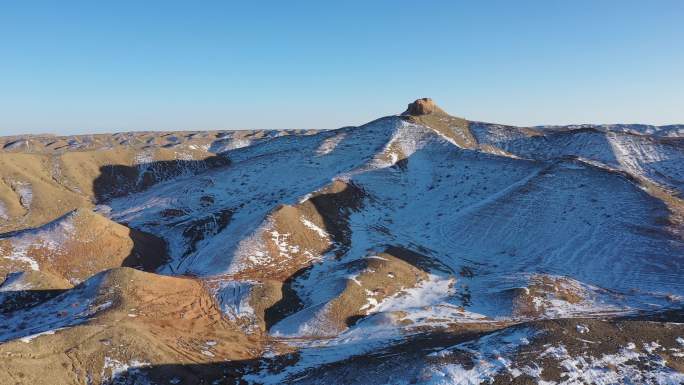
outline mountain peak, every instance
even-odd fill
[[[406,111],[401,114],[404,115],[412,115],[416,116],[421,115],[426,115],[434,113],[445,113],[441,108],[436,105],[434,101],[430,98],[420,98],[409,104]]]

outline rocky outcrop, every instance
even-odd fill
[[[441,108],[436,105],[434,101],[430,98],[422,98],[416,100],[408,105],[407,110],[402,115],[415,115],[413,116],[426,115],[436,113],[446,114]]]

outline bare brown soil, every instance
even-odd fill
[[[40,235],[35,230],[21,231],[0,240],[0,276],[4,276],[13,271],[31,271],[33,267],[22,259],[12,258],[17,253],[34,261],[42,272],[73,283],[78,283],[101,271],[115,267],[126,266],[152,271],[162,264],[167,258],[166,244],[157,237],[124,226],[86,209],[80,209],[60,219],[56,223],[68,223],[63,226],[49,225],[40,229]],[[56,240],[61,243],[55,245]]]
[[[575,283],[564,277],[556,277],[545,275],[537,275],[530,278],[530,283],[526,288],[517,290],[513,300],[513,311],[515,316],[532,318],[542,316],[549,306],[551,300],[559,300],[564,301],[570,304],[576,304],[581,302],[585,299],[583,291]]]
[[[406,289],[414,287],[427,278],[426,272],[403,260],[387,253],[381,253],[374,257],[362,260],[362,266],[356,266],[350,270],[359,272],[354,280],[347,280],[346,287],[339,296],[330,302],[327,311],[331,326],[338,331],[342,331],[370,312],[374,306],[386,298],[397,294]]]
[[[272,279],[284,281],[298,271],[310,265],[313,260],[328,252],[340,256],[345,253],[351,242],[351,233],[348,223],[349,214],[363,205],[364,192],[357,186],[341,181],[334,181],[332,184],[315,193],[305,201],[294,206],[282,205],[271,214],[272,228],[267,229],[262,235],[271,260],[266,264],[248,265],[240,272],[240,276],[258,279]],[[320,231],[313,229],[305,224],[304,220],[317,227]]]
[[[145,365],[208,363],[252,359],[261,355],[266,341],[261,334],[245,335],[238,327],[225,318],[201,283],[193,279],[160,276],[126,268],[118,268],[106,273],[97,303],[113,302],[112,306],[98,314],[87,323],[36,338],[28,343],[17,340],[0,345],[0,353],[3,357],[0,363],[0,384],[83,384],[86,378],[98,384],[111,377],[114,371],[134,362]]]

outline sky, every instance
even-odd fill
[[[379,117],[402,112],[412,99],[431,96],[447,112],[473,120],[522,125],[590,123],[638,123],[661,124],[684,123],[684,0],[556,0],[406,1],[402,0],[288,1],[61,1],[3,0],[0,4],[0,135],[27,133],[63,134],[147,130],[335,128],[361,124]]]

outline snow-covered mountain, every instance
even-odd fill
[[[419,99],[401,115],[385,117],[361,126],[328,131],[272,131],[121,134],[70,138],[26,137],[1,139],[0,215],[8,231],[0,236],[0,271],[8,276],[0,289],[0,351],[5,359],[0,380],[30,379],[30,383],[51,383],[46,371],[29,371],[30,366],[54,367],[62,383],[295,383],[404,384],[537,383],[541,384],[626,383],[680,384],[684,379],[684,248],[683,237],[684,142],[682,126],[608,125],[516,127],[469,121],[448,115],[428,99]]]

